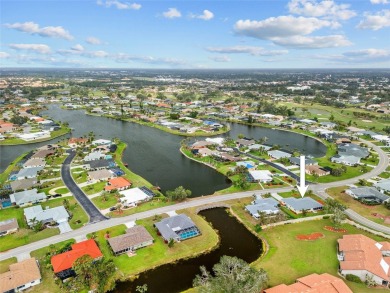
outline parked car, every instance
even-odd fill
[[[114,211],[118,209],[114,206],[112,207],[111,208],[110,206],[109,211]]]
[[[63,195],[56,193],[54,196],[53,194],[53,198],[61,197]]]

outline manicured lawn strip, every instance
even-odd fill
[[[47,186],[47,187],[42,188],[37,191],[42,192],[43,192],[47,195],[49,195],[49,191],[55,188],[60,187],[65,187],[65,185],[61,178],[58,180],[54,181],[50,181],[42,183],[42,185]]]
[[[18,232],[8,235],[2,237],[0,243],[0,252],[5,251],[34,242],[59,234],[59,228],[48,228],[36,233],[35,231],[29,229],[21,228]]]
[[[102,210],[116,205],[118,202],[117,198],[115,198],[115,196],[111,194],[108,194],[106,202],[103,198],[103,196],[101,196],[95,197],[91,199],[95,206]]]
[[[51,156],[46,159],[47,164],[52,166],[59,167],[60,164],[61,166],[67,157],[66,155],[62,155],[58,156],[54,155],[56,156]]]
[[[269,253],[254,263],[256,268],[262,267],[268,272],[270,279],[269,286],[274,286],[282,283],[289,284],[294,283],[297,278],[313,273],[321,274],[326,272],[336,276],[339,263],[337,259],[336,252],[337,239],[341,238],[342,234],[324,230],[323,227],[327,225],[332,225],[331,220],[319,220],[280,226],[264,230],[258,234],[266,239],[270,247]],[[301,241],[296,239],[296,235],[301,234],[309,234],[313,232],[322,232],[326,237],[314,241]],[[363,234],[379,241],[384,241],[384,239],[367,233],[349,225],[345,224],[341,227],[347,229],[348,234]]]
[[[63,187],[65,188],[60,188],[56,190],[56,193],[60,194],[64,194],[69,193],[69,192],[68,188],[67,188]]]
[[[390,176],[390,172],[384,172],[380,174],[379,173],[379,177],[386,179],[388,179]]]
[[[163,241],[162,237],[157,235],[157,230],[153,227],[153,223],[159,221],[158,219],[149,218],[137,221],[138,225],[145,226],[154,239],[154,244],[150,246],[137,250],[137,256],[129,257],[125,254],[118,257],[114,257],[111,252],[107,242],[104,236],[107,230],[110,231],[110,237],[117,235],[123,234],[126,228],[124,225],[119,226],[97,232],[97,240],[103,253],[106,258],[113,258],[114,262],[121,272],[127,277],[133,276],[143,271],[184,258],[194,257],[199,254],[210,250],[216,246],[218,242],[218,235],[204,219],[197,215],[191,214],[192,219],[202,232],[202,235],[177,243],[171,248]]]
[[[79,168],[75,168],[77,169],[72,169],[72,176],[74,180],[77,184],[80,184],[86,182],[88,178],[88,173],[85,171],[78,173],[80,171]]]
[[[327,193],[335,199],[342,203],[348,207],[361,215],[366,218],[377,223],[390,227],[390,224],[385,224],[383,219],[378,218],[373,216],[372,213],[378,213],[384,215],[388,215],[389,211],[384,205],[380,205],[370,206],[364,205],[347,194],[346,195],[343,191],[349,188],[346,186],[337,187],[328,189]]]
[[[24,153],[16,158],[6,169],[3,173],[0,174],[0,184],[4,183],[8,178],[10,174],[14,169],[19,161],[20,161],[29,153],[27,152]],[[18,169],[19,171],[19,168]]]
[[[117,211],[111,212],[107,216],[114,217],[122,217],[133,214],[149,210],[158,208],[175,204],[175,202],[169,201],[163,196],[159,196],[161,197],[155,197],[150,201],[138,204],[136,207],[123,210],[119,214]]]
[[[4,273],[8,271],[9,271],[9,265],[16,263],[17,263],[17,261],[16,257],[14,257],[1,261],[0,262],[0,274]]]
[[[84,192],[85,194],[90,195],[103,191],[104,187],[106,184],[106,182],[104,181],[100,182],[99,182],[89,185],[85,186],[81,188]]]
[[[9,219],[16,218],[18,222],[19,227],[22,228],[27,228],[27,225],[24,218],[23,208],[20,208],[13,206],[6,208],[0,210],[0,221],[8,220]],[[2,238],[0,238],[0,239],[4,239]]]
[[[55,277],[52,268],[50,264],[46,263],[46,254],[50,251],[51,247],[45,247],[31,252],[31,256],[39,260],[41,271],[42,283],[29,289],[29,292],[40,293],[59,293],[63,292],[59,286],[55,282]],[[70,239],[56,244],[54,244],[54,249],[57,250],[64,246],[65,244],[70,243],[75,243],[74,239]]]

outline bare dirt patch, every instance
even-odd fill
[[[295,237],[299,240],[308,241],[313,241],[318,239],[326,237],[325,236],[325,235],[319,232],[313,232],[315,233],[307,234],[299,234]]]
[[[332,227],[330,226],[325,226],[324,229],[328,231],[342,233],[347,233],[347,230],[345,229]]]

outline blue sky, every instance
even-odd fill
[[[0,36],[0,67],[70,67],[123,68],[348,68],[390,68],[390,0],[359,0],[355,1],[311,0],[270,1],[256,0],[217,0],[213,1],[191,0],[171,1],[75,0],[62,1],[52,0],[40,1],[0,0]]]

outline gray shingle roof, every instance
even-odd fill
[[[349,190],[359,199],[368,198],[376,198],[380,200],[380,201],[384,201],[390,198],[386,195],[380,192],[374,188],[372,187],[363,187],[359,188],[354,188]]]
[[[126,249],[129,248],[140,245],[146,242],[154,240],[153,239],[153,238],[145,228],[146,227],[140,226],[134,226],[134,227],[127,229],[126,234],[120,235],[116,237],[110,238],[108,240],[109,243],[114,252],[118,252]]]
[[[290,206],[296,211],[308,210],[317,208],[321,208],[322,206],[320,203],[309,197],[299,198],[299,199],[291,197],[290,198],[286,198],[283,200],[286,204]]]
[[[27,190],[11,194],[10,197],[12,203],[14,203],[18,205],[22,205],[26,203],[32,203],[44,200],[47,198],[45,193],[41,192],[42,193],[38,193],[37,189],[33,189],[31,190]]]
[[[278,204],[278,203],[275,199],[271,198],[266,198],[264,199],[258,199],[254,201],[252,205],[247,205],[246,208],[250,213],[253,216],[258,216],[258,211],[263,212],[261,211],[268,213],[275,213],[279,211]]]
[[[383,190],[390,191],[390,179],[384,179],[374,184],[374,186],[378,188]]]
[[[187,216],[183,214],[179,214],[179,215],[174,216],[164,219],[154,225],[156,226],[163,238],[167,240],[172,239],[178,239],[179,236],[176,232],[196,226],[192,220]]]

